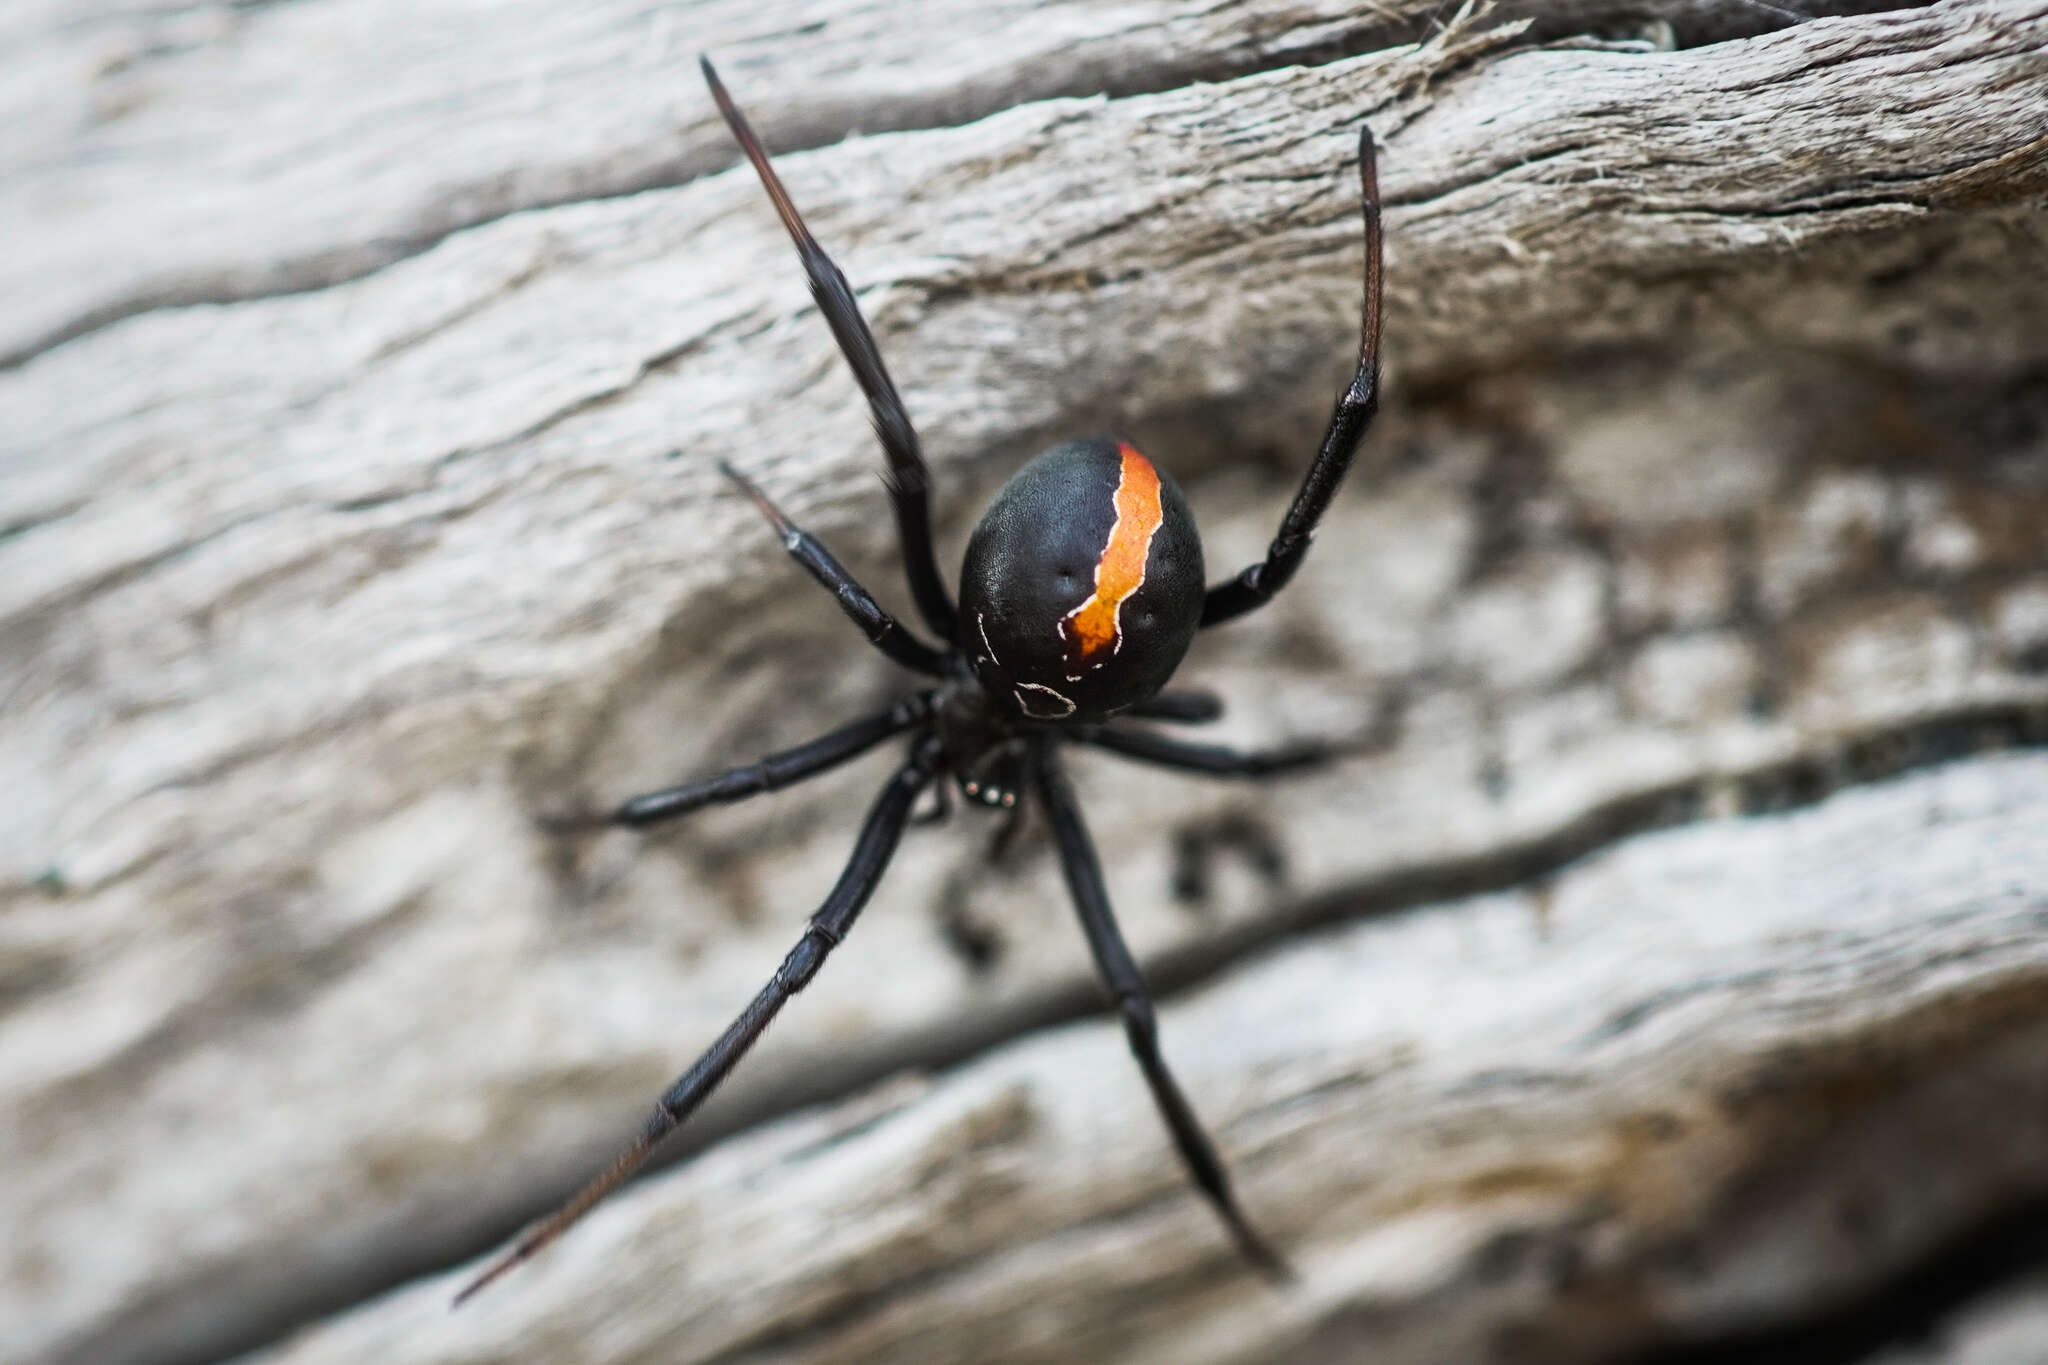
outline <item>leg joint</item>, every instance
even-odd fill
[[[802,990],[821,967],[825,958],[837,943],[837,936],[822,926],[813,923],[804,936],[786,958],[779,974],[784,989],[792,995]]]

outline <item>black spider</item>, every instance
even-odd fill
[[[1150,730],[1106,723],[1120,716],[1192,723],[1216,718],[1222,706],[1211,694],[1161,692],[1198,631],[1261,606],[1293,577],[1377,407],[1381,252],[1374,144],[1369,129],[1360,129],[1366,276],[1357,374],[1338,399],[1321,446],[1263,561],[1208,589],[1192,517],[1176,484],[1126,442],[1104,436],[1065,443],[1038,455],[1001,489],[968,542],[957,609],[936,566],[929,523],[927,473],[916,435],[845,277],[811,237],[750,127],[706,59],[701,69],[720,111],[760,178],[797,249],[817,303],[864,391],[889,465],[888,483],[909,583],[920,617],[943,644],[935,649],[891,618],[822,545],[790,522],[757,487],[727,464],[720,467],[772,523],[787,549],[889,658],[937,681],[891,709],[759,762],[624,802],[604,823],[639,827],[788,785],[848,760],[903,732],[913,734],[908,755],[870,811],[840,878],[775,976],[700,1059],[665,1091],[636,1141],[598,1178],[509,1248],[458,1295],[458,1304],[550,1242],[629,1176],[697,1108],[845,936],[883,874],[921,792],[946,775],[970,798],[1021,815],[1020,793],[1034,792],[1045,810],[1092,955],[1123,1019],[1131,1047],[1185,1164],[1248,1260],[1282,1279],[1289,1268],[1240,1212],[1221,1160],[1161,1057],[1152,1002],[1113,916],[1095,850],[1056,752],[1061,741],[1079,742],[1160,766],[1218,776],[1256,777],[1329,759],[1339,746],[1307,745],[1261,754],[1182,742]]]

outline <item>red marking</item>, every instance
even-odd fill
[[[1116,517],[1095,567],[1095,592],[1063,618],[1058,629],[1067,643],[1066,658],[1069,680],[1078,679],[1086,669],[1099,667],[1117,652],[1121,643],[1120,613],[1122,604],[1143,585],[1150,544],[1163,520],[1160,479],[1152,464],[1129,444],[1120,442],[1121,476],[1113,500]]]

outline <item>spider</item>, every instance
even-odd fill
[[[772,979],[698,1060],[663,1093],[635,1141],[589,1184],[505,1250],[456,1296],[457,1305],[549,1244],[629,1177],[723,1080],[791,997],[807,985],[848,932],[879,882],[923,792],[950,777],[968,800],[1009,811],[997,846],[1013,832],[1027,794],[1043,807],[1094,963],[1121,1017],[1134,1056],[1188,1172],[1247,1261],[1277,1281],[1292,1271],[1242,1212],[1221,1159],[1162,1057],[1150,994],[1116,923],[1093,842],[1057,753],[1062,742],[1082,743],[1149,764],[1213,776],[1254,778],[1327,761],[1345,748],[1326,743],[1248,754],[1114,723],[1122,718],[1201,723],[1222,713],[1212,693],[1163,691],[1196,634],[1262,606],[1294,576],[1378,406],[1381,250],[1375,147],[1369,128],[1359,133],[1366,271],[1357,373],[1338,399],[1320,447],[1263,560],[1210,588],[1190,511],[1174,481],[1125,440],[1098,436],[1057,445],[1036,456],[1001,488],[968,541],[957,607],[937,567],[930,527],[927,470],[917,436],[846,278],[809,232],[750,126],[707,58],[699,63],[712,97],[793,241],[815,300],[865,395],[888,466],[887,482],[911,596],[937,647],[895,621],[817,540],[792,523],[756,485],[726,462],[719,467],[770,523],[788,551],[888,658],[933,682],[893,707],[784,752],[695,781],[631,798],[595,823],[639,828],[802,781],[908,732],[908,754],[866,816],[845,869]]]

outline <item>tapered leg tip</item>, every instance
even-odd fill
[[[1300,1283],[1300,1275],[1291,1263],[1270,1248],[1262,1248],[1262,1254],[1254,1258],[1257,1267],[1270,1284],[1279,1289],[1293,1288]]]
[[[1299,1283],[1299,1275],[1289,1261],[1254,1230],[1240,1214],[1228,1219],[1229,1227],[1238,1250],[1266,1280],[1277,1288],[1291,1287]]]

